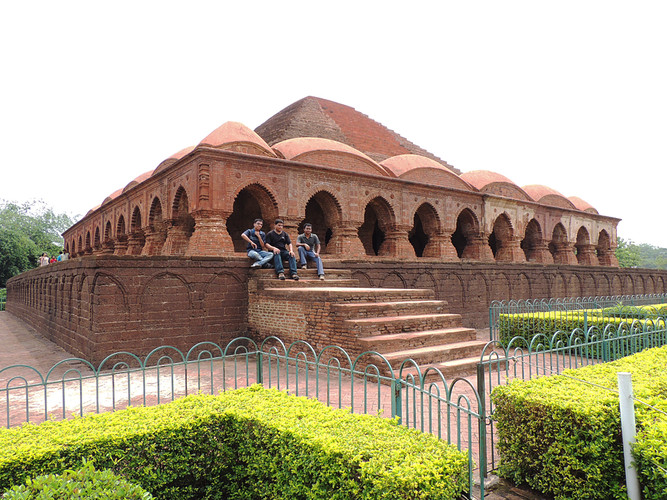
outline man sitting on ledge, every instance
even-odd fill
[[[306,223],[304,226],[304,234],[298,235],[296,244],[300,259],[301,268],[304,269],[307,267],[307,259],[313,260],[316,264],[317,268],[317,273],[320,280],[324,280],[324,274],[322,261],[319,254],[321,246],[320,240],[316,234],[312,233],[312,224]]]
[[[266,235],[265,243],[267,248],[274,253],[274,265],[277,278],[281,280],[285,279],[283,263],[283,259],[288,260],[290,271],[290,277],[294,280],[298,281],[299,277],[297,273],[297,267],[295,255],[289,235],[283,230],[284,222],[280,219],[276,219],[273,230]]]
[[[253,227],[242,233],[241,237],[248,243],[247,248],[247,253],[248,257],[256,261],[251,266],[251,268],[259,268],[268,263],[273,257],[273,253],[265,250],[265,233],[261,230],[263,225],[263,221],[260,217],[254,220]]]

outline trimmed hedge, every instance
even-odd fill
[[[501,344],[507,346],[510,340],[515,337],[523,337],[528,344],[535,336],[544,335],[550,340],[555,333],[562,332],[556,340],[567,341],[570,337],[571,332],[576,329],[581,329],[580,340],[585,341],[586,330],[597,326],[599,338],[608,324],[617,328],[624,322],[629,328],[635,320],[643,326],[650,320],[656,325],[665,325],[660,318],[667,316],[667,306],[656,305],[654,306],[619,306],[611,308],[568,311],[557,311],[511,314],[500,314],[498,321],[498,337]]]
[[[3,500],[35,500],[58,499],[63,500],[78,499],[93,500],[97,499],[112,500],[152,500],[154,497],[139,486],[129,482],[108,470],[96,471],[92,464],[88,464],[76,471],[69,470],[58,476],[51,474],[39,476],[33,479],[28,479],[25,484],[13,487],[2,495]]]
[[[529,381],[515,381],[495,389],[491,396],[494,404],[501,460],[498,474],[520,484],[524,483],[541,492],[553,495],[558,499],[583,498],[597,499],[626,498],[618,395],[602,387],[617,389],[617,372],[632,372],[633,390],[636,397],[663,411],[667,411],[667,346],[648,350],[613,362],[564,371],[562,375],[544,377]],[[660,412],[636,403],[638,434],[634,453],[645,499],[667,499],[667,418]]]
[[[0,458],[0,489],[21,483],[28,477],[77,467],[83,459],[93,461],[96,467],[110,469],[145,488],[157,498],[170,499],[231,498],[323,498],[338,499],[357,498],[378,499],[457,498],[467,486],[467,455],[432,435],[401,426],[392,420],[328,408],[315,400],[291,396],[279,391],[254,386],[213,396],[190,396],[165,405],[147,408],[141,407],[58,422],[48,422],[0,431],[0,448],[6,451]]]

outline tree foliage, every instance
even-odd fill
[[[68,214],[57,214],[42,201],[31,201],[20,204],[15,202],[0,200],[0,287],[4,287],[7,280],[13,276],[36,266],[40,255],[45,252],[49,255],[56,255],[62,249],[63,241],[61,233],[75,222]]]
[[[625,268],[632,267],[651,269],[667,269],[667,249],[653,246],[648,244],[636,244],[631,240],[624,240],[619,237],[616,253],[620,266]]]

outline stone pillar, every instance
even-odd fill
[[[129,235],[127,243],[127,248],[126,255],[141,255],[143,247],[145,242],[143,232],[138,231]]]
[[[387,230],[385,237],[385,239],[380,247],[379,256],[389,256],[399,258],[414,258],[415,254],[414,249],[409,241],[408,236],[411,226],[397,224]]]
[[[492,262],[495,260],[491,248],[488,243],[488,237],[481,233],[480,235],[468,236],[466,246],[464,249],[461,259],[466,259],[487,262]]]
[[[155,230],[151,228],[148,228],[144,231],[145,235],[145,243],[141,252],[142,256],[160,255],[166,238],[166,230],[164,229]]]
[[[528,262],[531,262],[543,264],[553,264],[554,260],[552,255],[548,248],[548,244],[546,240],[542,240],[529,250]]]
[[[189,239],[186,230],[182,225],[178,225],[175,221],[170,220],[165,222],[167,223],[166,238],[161,250],[161,255],[185,255],[188,247]]]
[[[577,248],[578,252],[577,257],[578,263],[581,265],[597,266],[600,265],[596,253],[596,247],[590,243],[586,245],[578,245]]]
[[[525,254],[524,253],[520,246],[520,240],[514,236],[498,242],[498,247],[495,258],[496,262],[526,262]]]
[[[433,235],[429,235],[429,240],[423,252],[423,257],[432,258],[438,258],[444,261],[450,262],[453,261],[458,261],[459,259],[456,249],[452,243],[450,234],[446,229],[444,233],[439,232]]]
[[[114,244],[112,240],[106,240],[102,245],[101,249],[99,253],[103,255],[113,255],[114,253]]]
[[[114,255],[120,256],[128,254],[128,239],[126,235],[119,236],[114,245]]]
[[[574,244],[567,242],[560,242],[555,244],[555,251],[553,255],[554,264],[563,265],[577,265],[578,263],[577,258],[574,252]]]
[[[234,253],[234,245],[226,227],[226,221],[231,214],[230,212],[210,211],[198,211],[191,214],[195,222],[194,231],[189,240],[185,255],[192,256],[197,255],[216,256],[229,255]]]
[[[352,258],[367,256],[358,234],[358,229],[363,223],[355,221],[342,221],[339,226],[334,227],[332,237],[327,247],[328,248],[327,255],[335,255],[341,258]]]
[[[605,250],[598,253],[598,261],[601,266],[614,267],[619,268],[619,263],[614,250]]]

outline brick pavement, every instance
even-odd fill
[[[61,377],[84,377],[92,373],[82,362],[63,362],[48,378],[58,383],[49,387],[47,395],[44,388],[14,391],[9,398],[9,403],[0,409],[3,415],[7,414],[14,423],[25,420],[27,395],[31,422],[40,422],[47,413],[51,419],[63,418],[70,415],[97,411],[96,404],[102,412],[125,407],[128,403],[149,405],[168,401],[185,393],[212,392],[225,388],[234,388],[238,382],[241,387],[256,382],[256,367],[253,360],[242,356],[237,360],[231,360],[225,363],[205,363],[184,368],[152,370],[120,376],[105,372],[98,378],[101,396],[99,403],[95,399],[95,379],[63,383]],[[359,381],[353,389],[349,377],[342,377],[330,385],[318,383],[311,370],[306,377],[306,370],[286,372],[287,367],[264,362],[264,385],[285,388],[299,395],[315,396],[333,406],[354,407],[355,411],[373,413],[380,411],[386,416],[391,416],[391,390],[386,384],[375,385],[370,391]],[[32,366],[43,375],[56,364],[72,356],[44,338],[37,332],[9,313],[0,311],[0,368],[20,364]],[[535,500],[546,498],[496,479],[484,498],[489,500],[512,499]],[[438,419],[438,411],[443,422],[447,422],[447,410],[440,410],[423,416],[406,408],[403,417],[405,423],[419,428],[422,424],[426,430]],[[16,374],[0,371],[0,389],[6,387],[7,380]],[[29,382],[37,382],[41,379],[36,373],[23,371],[21,375]],[[458,392],[474,399],[466,384],[459,384]],[[456,428],[441,424],[440,430],[443,436],[448,432],[457,432]],[[465,421],[460,431],[464,436],[468,433]],[[476,449],[477,438],[474,432],[471,448]],[[411,396],[405,393],[404,398],[408,402]],[[486,332],[480,332],[480,338],[485,338]],[[456,419],[455,411],[451,416]]]

